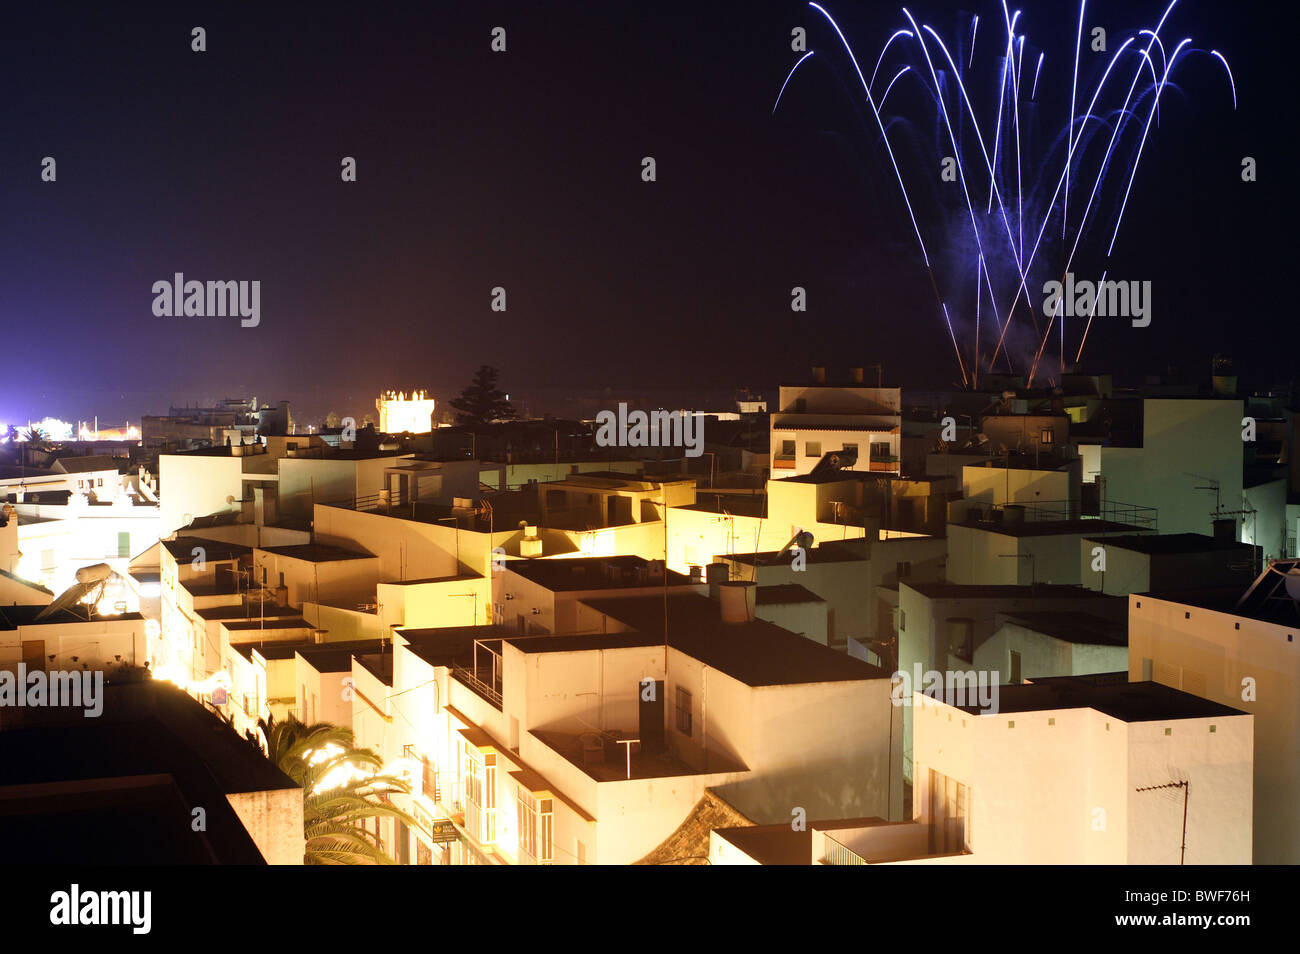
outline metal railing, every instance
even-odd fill
[[[1139,531],[1157,532],[1158,512],[1156,508],[1110,500],[1101,502],[1094,507],[1085,507],[1076,501],[1062,500],[1058,501],[1038,501],[1030,503],[973,504],[969,511],[969,519],[975,522],[1002,524],[1049,522],[1063,522],[1079,520],[1102,520],[1131,527]]]
[[[494,704],[496,708],[501,709],[503,705],[503,697],[500,690],[480,677],[479,673],[487,674],[490,679],[493,675],[492,667],[480,667],[476,670],[468,667],[452,666],[452,676],[462,682]]]

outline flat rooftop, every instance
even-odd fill
[[[717,834],[762,865],[812,865],[812,834],[814,830],[824,831],[887,825],[887,820],[877,817],[856,818],[807,822],[804,831],[796,831],[788,824],[747,826],[716,829]]]
[[[1123,598],[1110,596],[1075,585],[1045,583],[1021,585],[958,584],[947,582],[929,582],[902,580],[899,588],[909,588],[930,599],[986,599],[990,600],[1011,599],[1083,599],[1118,600]]]
[[[636,556],[615,556],[565,559],[513,560],[506,563],[507,569],[553,592],[579,591],[603,589],[653,586],[662,587],[666,576],[668,587],[692,585],[690,577],[664,568],[660,561],[659,568],[662,575],[655,579],[649,579],[651,562]]]
[[[1247,553],[1255,549],[1252,545],[1232,540],[1219,540],[1209,535],[1194,533],[1175,533],[1171,534],[1136,534],[1107,537],[1104,542],[1108,548],[1113,547],[1153,555],[1187,554],[1232,551]]]
[[[848,547],[834,546],[829,543],[814,546],[805,552],[806,564],[812,565],[857,562],[866,562],[869,558],[865,551],[857,552]],[[779,551],[764,551],[751,554],[729,554],[719,557],[719,560],[746,566],[762,566],[774,564]],[[782,566],[788,566],[789,550],[783,558]],[[841,541],[834,541],[837,545]]]
[[[374,559],[374,555],[364,551],[351,550],[341,547],[326,544],[313,543],[272,547],[258,547],[259,551],[313,563],[322,563],[351,560]]]
[[[816,643],[804,637],[760,619],[730,625],[721,621],[719,604],[708,598],[692,594],[679,596],[669,602],[666,627],[663,597],[602,598],[583,601],[592,608],[662,642],[666,628],[668,645],[753,687],[889,678],[886,671]]]
[[[234,543],[197,536],[180,536],[173,541],[161,541],[163,545],[178,563],[191,563],[194,558],[193,550],[197,547],[203,548],[203,559],[207,562],[221,562],[251,557],[253,548]]]
[[[1142,534],[1133,534],[1134,525],[1101,519],[1032,520],[1023,522],[1001,523],[981,521],[968,518],[960,526],[1018,538],[1059,535],[1081,535],[1105,533],[1126,534],[1138,538]]]
[[[1085,676],[1052,677],[1021,685],[1005,685],[998,688],[997,715],[1021,712],[1090,708],[1126,723],[1134,723],[1247,715],[1243,711],[1154,682],[1127,682],[1126,672]],[[978,704],[958,707],[971,714],[980,714],[983,709]]]
[[[336,643],[315,644],[298,648],[296,653],[301,656],[319,673],[351,672],[353,656],[363,655],[377,659],[383,656],[391,657],[392,649],[391,642],[378,638],[366,640],[344,641]]]
[[[516,628],[496,625],[414,629],[397,628],[397,632],[409,642],[412,653],[432,666],[465,666],[472,660],[475,641],[491,642],[519,635]]]
[[[207,621],[222,620],[249,620],[255,625],[248,628],[255,628],[261,619],[266,619],[269,627],[273,620],[275,626],[288,625],[281,621],[286,617],[300,617],[300,610],[281,606],[269,600],[264,603],[258,600],[251,600],[247,608],[243,604],[218,606],[194,610],[195,615]]]
[[[744,517],[759,518],[766,516],[766,501],[764,495],[743,495],[710,493],[708,488],[697,490],[696,502],[692,504],[670,508],[677,510],[724,514]]]
[[[313,639],[274,641],[263,644],[248,644],[267,660],[280,660],[293,658],[297,654],[301,654],[311,662],[318,654],[324,666],[337,664],[337,660],[332,658],[334,654],[344,653],[349,657],[356,652],[373,653],[383,651],[384,639],[378,637],[367,639],[340,641],[332,643],[318,643]],[[325,669],[315,666],[319,672],[334,671],[343,671],[340,669]],[[342,668],[350,668],[350,663]]]
[[[48,609],[48,605],[22,605],[0,606],[0,630],[14,630],[19,626],[64,625],[71,623],[92,624],[96,625],[112,621],[139,621],[144,618],[138,613],[130,613],[102,616],[94,613],[90,606],[78,603],[78,607],[56,610],[46,617],[39,620],[35,618]],[[92,614],[88,619],[87,612]]]
[[[1035,632],[1078,645],[1128,646],[1127,622],[1123,620],[1113,620],[1082,612],[1041,611],[1037,612],[1009,613],[1005,615],[1006,622],[1021,625]]]
[[[613,731],[574,733],[534,729],[531,734],[598,782],[689,776],[732,771],[744,771],[745,767],[716,752],[710,751],[708,772],[693,767],[671,753],[667,748],[657,752],[644,752],[639,745],[625,746],[618,743],[619,738],[639,740],[640,732],[635,727],[625,732]]]
[[[758,586],[756,596],[756,605],[784,605],[802,603],[820,603],[825,602],[820,596],[801,585],[792,583],[775,585]]]
[[[263,864],[263,858],[224,795],[298,788],[245,739],[180,690],[152,679],[132,684],[105,684],[102,716],[87,720],[79,709],[50,708],[6,710],[6,728],[0,732],[0,756],[7,768],[0,786],[0,835],[8,851],[20,850],[47,863],[114,864]],[[206,809],[206,831],[194,832],[190,823],[193,806]]]

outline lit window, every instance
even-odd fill
[[[535,797],[525,789],[520,786],[517,790],[518,843],[521,854],[525,855],[530,859],[535,859],[537,854],[536,835],[537,806]]]
[[[553,862],[554,817],[553,812],[553,799],[542,799],[540,803],[541,839],[541,851],[539,859],[541,863],[548,864]]]
[[[1054,444],[1054,429],[1050,428],[1046,428],[1041,430],[1040,439],[1040,443],[1045,445]]]
[[[497,755],[488,753],[484,758],[483,809],[483,829],[482,840],[484,844],[491,844],[495,842],[496,827],[496,797]]]

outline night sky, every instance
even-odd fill
[[[807,375],[807,365],[883,365],[886,384],[943,388],[957,378],[953,352],[869,113],[861,108],[848,63],[822,19],[801,2],[724,4],[534,3],[454,2],[285,8],[259,4],[53,7],[33,4],[9,16],[0,37],[6,135],[0,138],[0,313],[6,333],[0,421],[39,416],[122,418],[229,395],[291,400],[300,416],[367,412],[380,389],[426,387],[441,399],[453,396],[482,362],[500,367],[502,387],[540,413],[576,391],[764,388]],[[1235,114],[1222,68],[1203,57],[1182,65],[1145,152],[1115,256],[1122,277],[1153,280],[1153,325],[1139,331],[1119,322],[1093,327],[1084,366],[1132,375],[1178,365],[1199,382],[1214,351],[1231,352],[1252,387],[1295,378],[1293,192],[1294,24],[1276,22],[1272,4],[1181,1],[1164,32],[1229,57],[1241,106]],[[261,280],[261,326],[244,330],[234,318],[155,318],[151,285],[180,271],[197,280]],[[1046,57],[1038,96],[1044,110],[1067,108],[1077,5],[1039,0],[1020,22]],[[911,10],[948,40],[967,32],[972,11],[982,17],[974,67],[996,56],[1000,6],[919,0]],[[905,23],[896,4],[827,2],[869,70],[886,36]],[[1090,3],[1086,22],[1106,25],[1114,42],[1160,18],[1159,3]],[[794,60],[789,30],[802,24],[817,55],[797,73],[775,118],[771,104]],[[808,288],[808,313],[790,312],[791,286]],[[923,102],[900,86],[898,106],[921,116]],[[1241,182],[1241,158],[1258,159],[1259,182]],[[341,182],[341,157],[356,157],[358,182]],[[57,183],[40,182],[42,157],[57,159]],[[191,27],[207,28],[207,52],[191,52]],[[641,181],[641,157],[656,158],[658,182]],[[489,310],[492,287],[506,288],[508,311]],[[490,51],[492,27],[507,29],[507,52]],[[921,123],[898,134],[923,142],[934,130]]]

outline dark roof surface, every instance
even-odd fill
[[[70,474],[105,471],[118,471],[119,459],[105,455],[77,456],[70,456],[59,457],[55,465]]]
[[[899,588],[907,587],[931,599],[1026,599],[1030,598],[1053,599],[1089,599],[1114,600],[1122,598],[1107,596],[1099,592],[1074,585],[1041,583],[1030,585],[1004,585],[958,584],[946,582],[930,582],[902,580]]]
[[[1127,622],[1122,620],[1111,620],[1088,613],[1039,611],[1006,614],[1006,622],[1021,625],[1035,632],[1075,644],[1121,646],[1128,646]]]
[[[756,605],[783,605],[787,604],[825,602],[820,596],[799,584],[785,584],[758,586],[756,596]]]
[[[351,672],[353,655],[363,653],[370,656],[391,655],[392,650],[391,642],[378,638],[365,640],[343,641],[335,643],[326,643],[300,647],[297,651],[317,672]]]
[[[245,740],[182,691],[148,679],[140,684],[105,685],[101,717],[86,720],[81,711],[52,708],[15,710],[0,733],[0,756],[7,768],[0,789],[0,835],[8,850],[24,850],[48,863],[113,864],[261,864],[265,861],[225,796],[237,793],[294,789],[294,783]],[[192,806],[206,809],[206,831],[195,832],[191,825]],[[39,799],[10,787],[45,786]]]
[[[1033,520],[1021,522],[997,523],[968,519],[959,526],[1015,537],[1029,537],[1063,535],[1081,535],[1107,533],[1124,534],[1127,530],[1132,537],[1133,525],[1100,519],[1048,520]]]
[[[269,547],[258,547],[262,551],[280,556],[316,563],[366,559],[373,559],[374,555],[364,551],[351,550],[341,547],[325,544],[311,543],[304,544]]]
[[[207,562],[223,562],[251,556],[253,548],[234,543],[197,536],[179,536],[174,540],[161,542],[177,562],[191,563],[194,558],[194,549],[199,546],[204,550],[203,559]]]
[[[663,576],[653,580],[649,578],[650,561],[637,556],[624,556],[576,558],[571,559],[515,560],[507,562],[506,568],[554,592],[664,585]],[[664,570],[669,586],[691,585],[690,577],[670,570]]]
[[[1171,534],[1138,534],[1106,537],[1104,542],[1107,547],[1114,547],[1149,554],[1165,555],[1170,554],[1185,554],[1233,550],[1248,551],[1253,549],[1252,545],[1235,541],[1220,541],[1209,535],[1194,533],[1175,533]]]
[[[680,595],[668,604],[668,644],[746,684],[754,687],[888,678],[889,673],[762,620],[733,624],[722,623],[718,604],[704,596]],[[586,601],[587,605],[644,633],[661,639],[664,632],[664,604],[661,597],[634,597],[622,599],[595,599]]]
[[[997,714],[1064,709],[1091,708],[1127,723],[1248,715],[1243,711],[1154,682],[1127,682],[1126,672],[1088,676],[1052,677],[1021,685],[1005,685],[998,688]],[[957,707],[971,714],[979,714],[983,708],[977,704]]]

